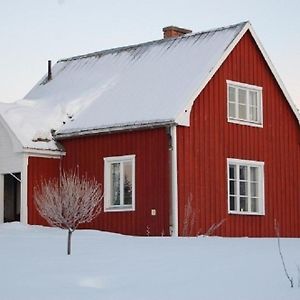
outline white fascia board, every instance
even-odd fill
[[[29,156],[47,158],[57,158],[57,159],[61,158],[61,157],[66,155],[66,152],[62,151],[54,150],[46,150],[38,149],[24,148],[23,151],[25,153]]]
[[[300,126],[300,113],[291,98],[280,77],[275,68],[262,44],[256,34],[250,22],[246,22],[244,27],[232,42],[226,50],[221,58],[214,68],[212,68],[208,75],[206,79],[199,88],[193,95],[185,107],[177,117],[175,121],[178,125],[189,126],[190,122],[190,113],[194,102],[198,96],[208,83],[238,43],[247,31],[248,29],[251,34],[263,56],[282,91],[288,102],[298,121]]]
[[[28,179],[28,155],[24,154],[23,159],[23,164],[21,172],[21,189],[20,208],[20,222],[24,224],[28,224],[28,193],[27,189]]]
[[[174,125],[170,127],[171,141],[171,169],[170,167],[171,177],[171,224],[172,228],[171,235],[175,237],[178,237],[179,233],[179,223],[178,202],[178,176],[177,155],[177,127],[178,126]]]

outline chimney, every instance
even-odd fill
[[[164,27],[163,30],[164,35],[164,39],[174,37],[178,37],[192,32],[191,30],[174,26],[167,26],[169,27]]]
[[[48,72],[47,79],[49,82],[52,78],[51,62],[51,61],[52,60],[48,60]]]

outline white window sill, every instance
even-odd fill
[[[260,216],[265,216],[265,213],[257,212],[244,212],[240,211],[242,212],[234,211],[228,211],[228,214],[237,215],[245,215]]]
[[[131,206],[116,206],[112,207],[108,207],[104,208],[104,212],[122,212],[135,211],[135,208]]]
[[[231,123],[242,125],[250,126],[254,127],[263,128],[263,124],[257,123],[252,122],[243,120],[235,119],[228,118],[228,122]]]

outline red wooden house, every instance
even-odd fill
[[[245,22],[231,26],[198,33],[175,27],[164,28],[165,38],[161,40],[87,54],[58,61],[48,73],[23,99],[12,104],[1,104],[0,145],[0,222],[18,220],[25,223],[36,224],[44,223],[34,207],[33,190],[42,180],[58,176],[61,169],[78,169],[80,173],[96,178],[104,187],[103,213],[87,227],[133,235],[193,235],[206,233],[213,224],[222,223],[213,234],[225,236],[274,236],[274,218],[280,223],[282,236],[300,237],[300,119],[299,114],[250,23]]]

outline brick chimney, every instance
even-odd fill
[[[191,33],[192,31],[187,29],[174,26],[163,27],[164,38],[178,37],[188,33]]]

